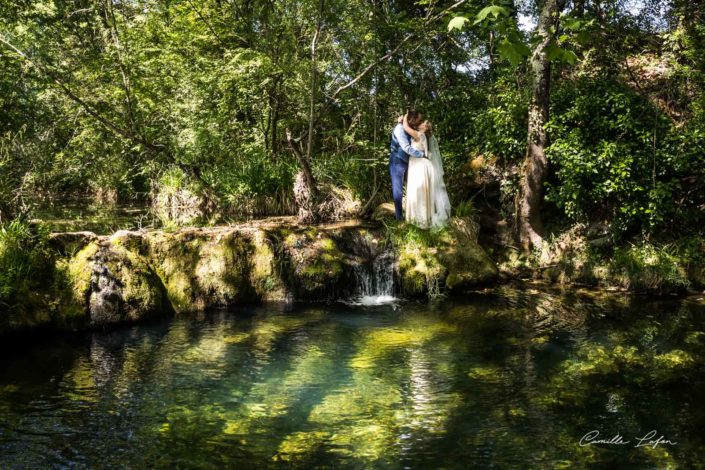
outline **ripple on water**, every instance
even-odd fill
[[[398,298],[392,295],[365,295],[341,301],[341,303],[351,306],[365,307],[384,306],[389,305],[396,306],[399,300]]]

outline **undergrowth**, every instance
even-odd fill
[[[52,257],[52,253],[48,245],[48,229],[42,225],[32,225],[20,220],[16,219],[8,223],[0,225],[0,307],[11,308],[15,300],[28,296],[30,292],[41,285],[50,276],[52,263],[48,262]]]

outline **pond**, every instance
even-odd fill
[[[0,468],[266,468],[271,467],[322,468],[552,468],[569,467],[654,468],[699,466],[705,464],[705,373],[705,307],[695,300],[658,301],[634,297],[502,287],[488,293],[430,303],[407,301],[374,306],[330,305],[265,306],[166,319],[136,326],[69,337],[43,336],[11,346],[5,343],[0,359]]]

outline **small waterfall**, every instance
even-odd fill
[[[357,284],[357,296],[349,303],[359,305],[378,305],[392,302],[396,300],[394,296],[394,252],[390,249],[386,249],[375,256],[371,262],[360,265],[355,268],[355,276]]]

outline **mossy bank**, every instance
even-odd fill
[[[265,223],[211,228],[186,228],[175,231],[120,231],[108,236],[97,236],[90,232],[54,233],[49,236],[43,262],[35,264],[27,275],[43,279],[37,286],[5,302],[5,311],[0,317],[0,333],[38,327],[52,327],[74,330],[136,321],[159,315],[182,314],[216,308],[263,302],[323,301],[347,298],[358,294],[360,274],[380,256],[392,252],[396,294],[409,297],[459,292],[493,282],[499,273],[493,262],[471,236],[455,226],[429,237],[399,237],[400,231],[373,224],[304,227],[283,223]]]
[[[562,285],[583,285],[601,289],[620,290],[636,293],[660,296],[666,295],[701,294],[705,289],[705,239],[697,236],[683,237],[670,242],[659,242],[636,238],[633,243],[616,245],[607,235],[591,233],[591,229],[583,225],[577,225],[546,239],[539,248],[527,256],[514,249],[488,250],[498,264],[498,268],[504,277],[515,278],[529,278]]]

